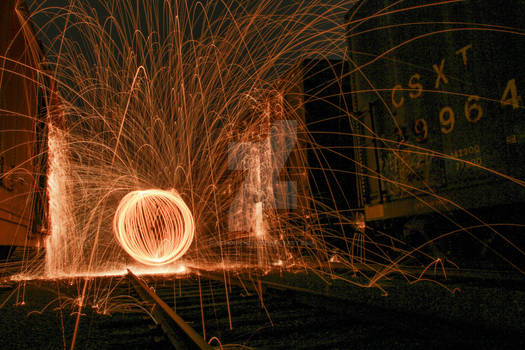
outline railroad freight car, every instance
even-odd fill
[[[518,0],[501,2],[491,1],[364,1],[357,2],[347,15],[347,31],[350,53],[352,94],[355,120],[360,136],[355,139],[360,174],[361,201],[367,223],[376,227],[388,227],[408,237],[412,231],[420,233],[421,242],[455,230],[479,243],[476,254],[499,245],[509,248],[498,253],[503,260],[515,257],[523,262],[519,244],[523,237],[523,204],[525,200],[525,111],[522,97],[525,92],[525,31],[523,24],[525,4]],[[479,226],[486,228],[483,234],[475,230]],[[512,224],[489,226],[485,224]]]
[[[45,144],[45,111],[42,110],[45,90],[41,89],[40,65],[42,60],[42,53],[32,27],[28,21],[27,10],[23,1],[17,0],[5,0],[0,3],[0,259],[5,259],[16,246],[28,247],[41,246],[45,207],[45,173],[46,169]]]

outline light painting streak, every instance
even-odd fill
[[[134,191],[127,194],[120,202],[115,214],[113,226],[117,239],[125,251],[138,261],[148,265],[163,265],[168,264],[182,257],[190,247],[195,233],[195,226],[193,217],[189,208],[180,196],[174,191],[152,190]]]
[[[63,180],[68,176],[67,147],[67,141],[65,132],[53,125],[49,125],[48,138],[49,166],[47,182],[47,187],[49,202],[49,228],[51,233],[46,240],[46,275],[52,276],[67,273],[77,265],[79,261],[75,261],[75,254],[71,254],[72,251],[79,251],[81,243],[79,240],[73,241],[64,241],[68,236],[68,230],[74,227],[72,218],[71,207],[63,204],[70,201],[68,182]]]

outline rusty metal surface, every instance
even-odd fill
[[[37,40],[30,24],[27,20],[27,14],[24,2],[17,0],[8,0],[0,2],[0,245],[19,246],[37,245],[41,244],[39,232],[42,226],[42,204],[35,201],[43,202],[43,173],[46,169],[41,169],[43,152],[41,134],[44,129],[41,122],[40,105],[40,65],[42,54]],[[35,216],[35,210],[40,214]]]
[[[131,278],[131,282],[139,294],[144,299],[150,299],[155,302],[155,303],[162,312],[156,312],[158,318],[164,331],[176,349],[177,348],[182,348],[183,340],[178,339],[176,330],[171,325],[170,319],[172,321],[190,338],[194,345],[203,350],[211,350],[212,346],[208,345],[201,335],[200,335],[179,316],[141,280],[128,269],[128,273]]]

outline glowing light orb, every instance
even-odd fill
[[[180,196],[174,191],[152,190],[132,191],[122,198],[115,213],[113,227],[116,237],[123,249],[136,260],[147,265],[163,265],[175,261],[185,254],[193,241],[195,228],[194,221],[191,211]]]

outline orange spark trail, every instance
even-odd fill
[[[164,265],[180,258],[190,247],[193,240],[195,228],[193,217],[190,210],[182,199],[176,192],[151,189],[143,191],[132,191],[122,198],[115,213],[113,225],[116,237],[124,250],[136,260],[147,265]]]

